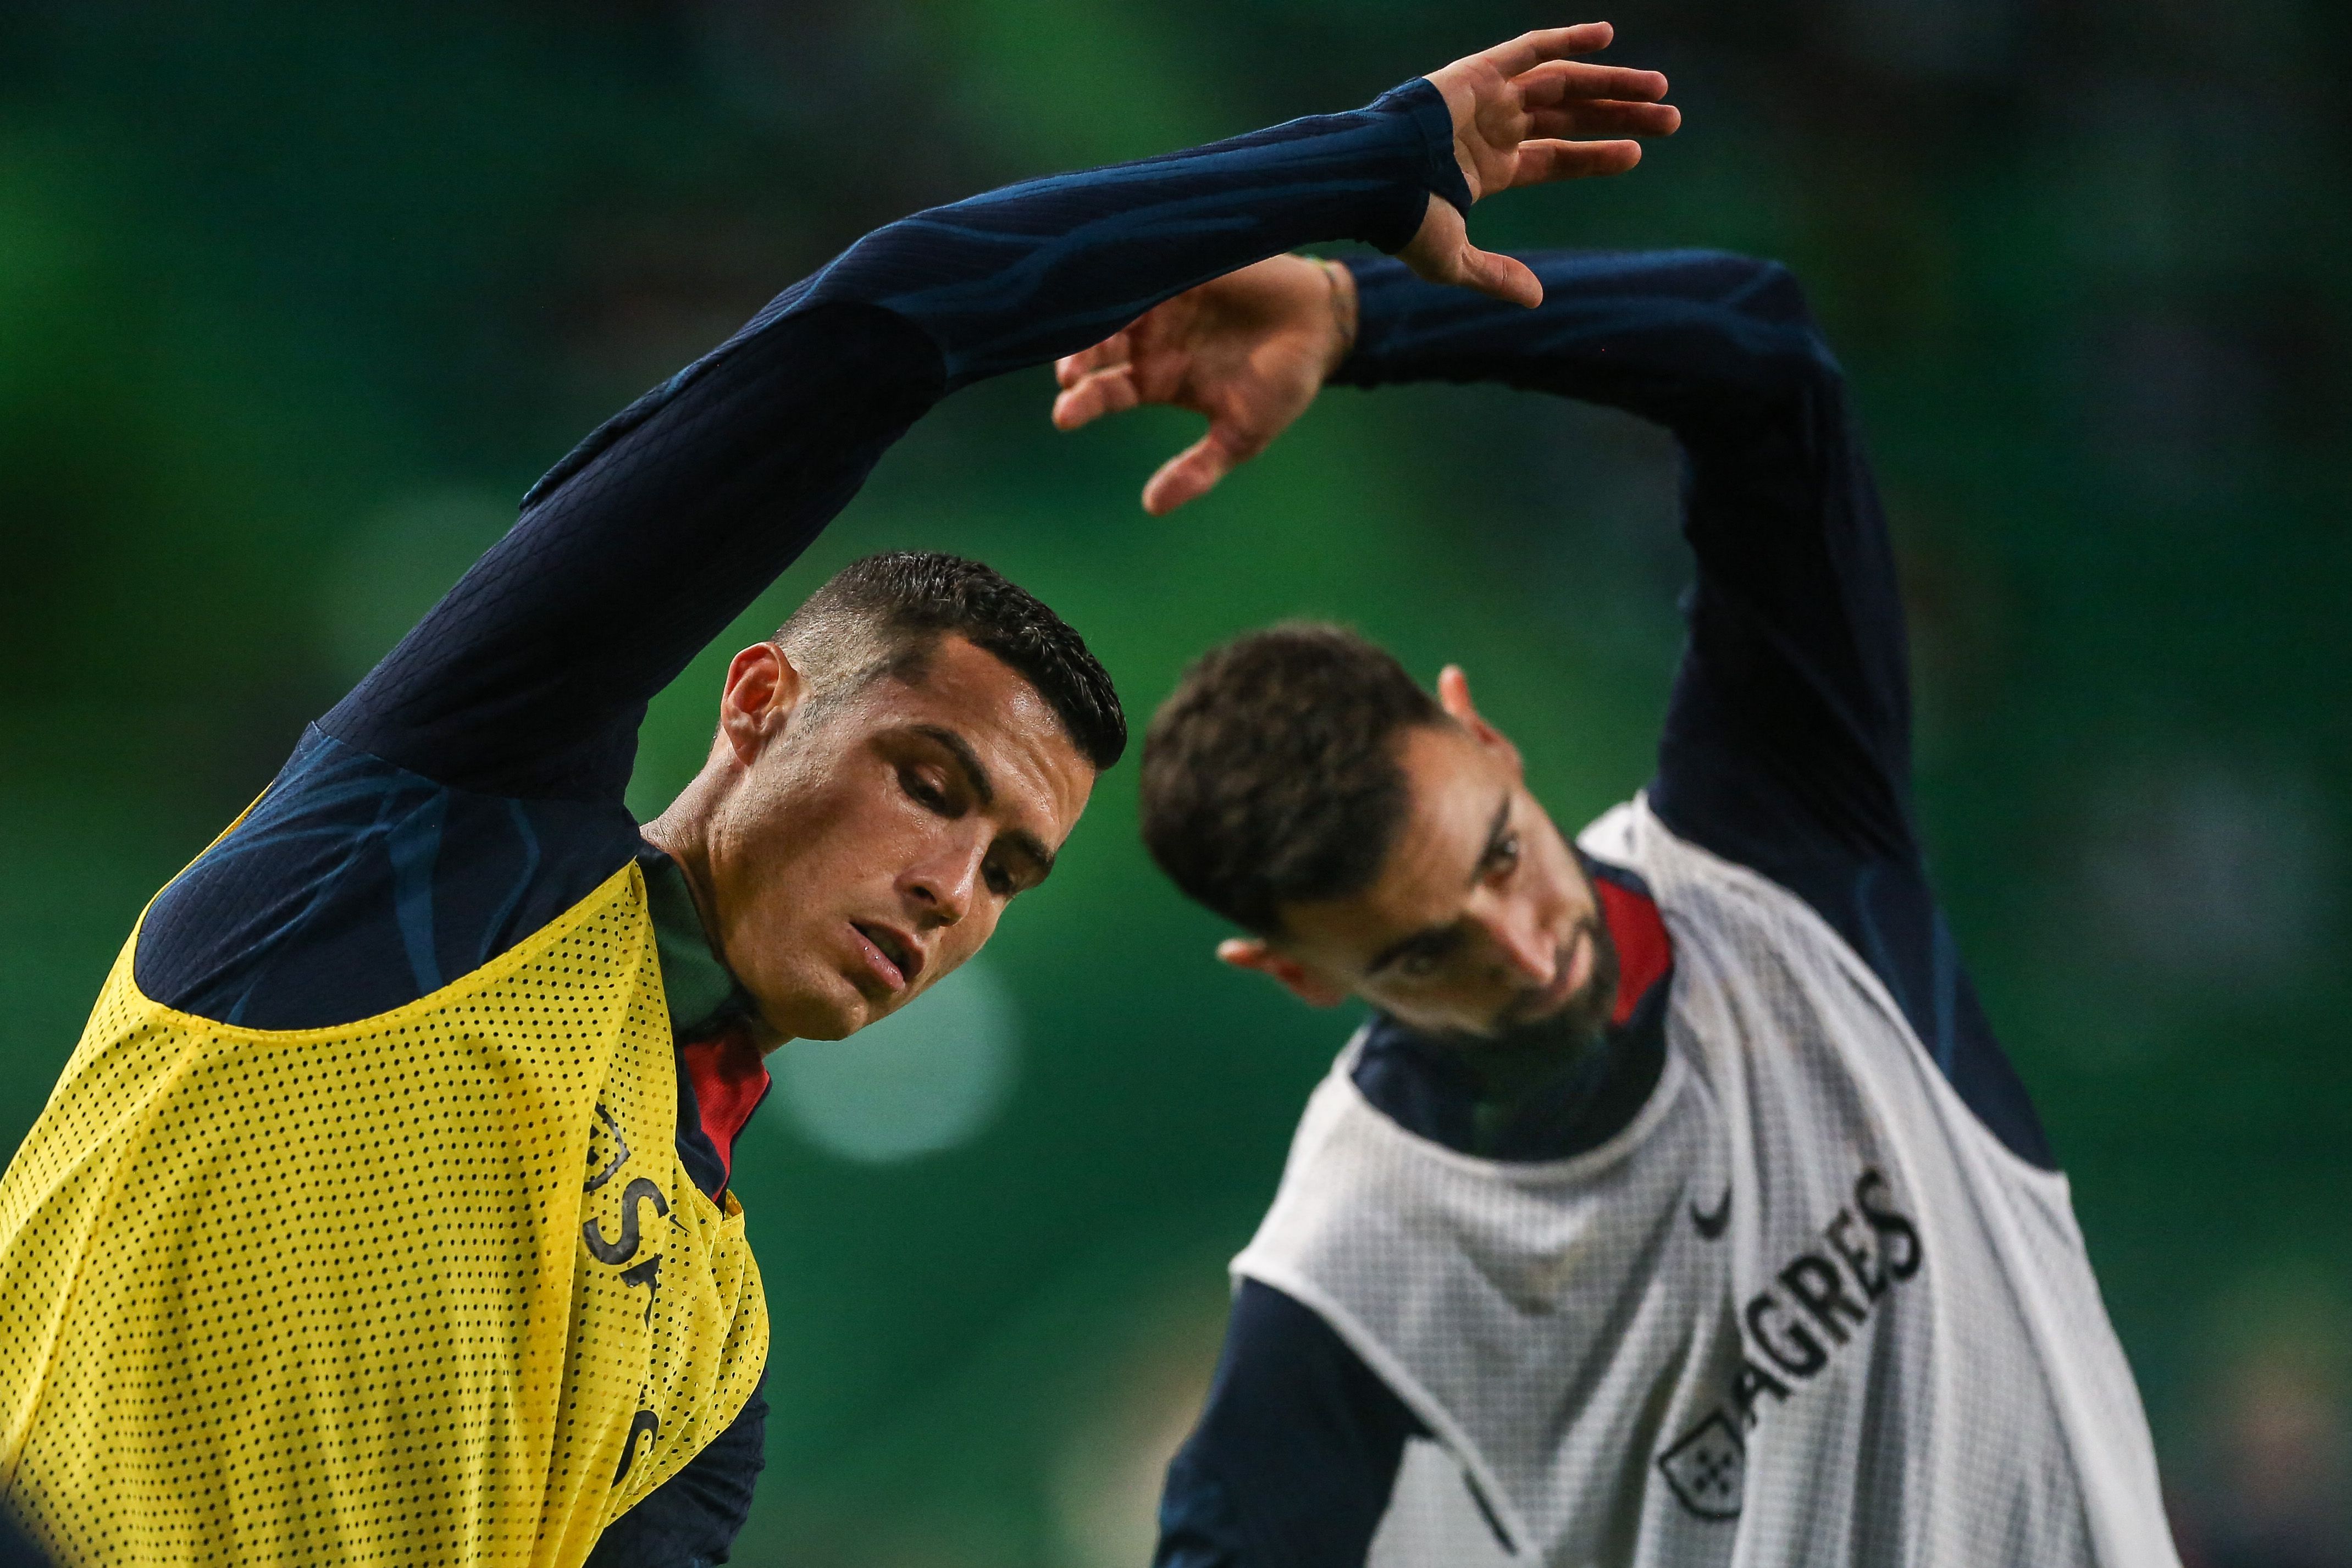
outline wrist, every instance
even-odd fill
[[[1326,378],[1352,353],[1359,331],[1359,298],[1352,273],[1339,262],[1325,257],[1308,257],[1323,276],[1328,293],[1328,302],[1332,337],[1323,367]]]
[[[1410,145],[1398,149],[1404,154],[1403,188],[1390,193],[1395,227],[1377,237],[1361,233],[1349,237],[1364,238],[1391,256],[1408,245],[1423,222],[1428,195],[1433,194],[1465,214],[1475,199],[1459,154],[1455,106],[1437,78],[1442,73],[1417,78],[1389,91],[1369,107],[1369,112],[1387,117],[1405,134]]]

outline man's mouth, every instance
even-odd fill
[[[867,967],[891,992],[910,988],[925,964],[922,950],[912,939],[892,926],[852,921],[852,929],[859,937]]]
[[[1496,1021],[1498,1028],[1517,1027],[1545,1020],[1561,1012],[1585,990],[1591,981],[1599,955],[1593,931],[1588,926],[1580,928],[1558,952],[1554,978],[1541,990],[1527,994],[1505,1010]]]

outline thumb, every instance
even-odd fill
[[[1466,287],[1511,303],[1531,308],[1541,303],[1543,293],[1540,282],[1529,268],[1510,256],[1481,251],[1470,243],[1463,215],[1449,202],[1431,194],[1423,224],[1408,246],[1396,255],[1418,276],[1428,281]]]
[[[1457,270],[1454,281],[1468,288],[1530,309],[1541,304],[1544,295],[1541,281],[1530,268],[1513,256],[1479,250],[1465,241],[1456,261]]]
[[[1454,282],[1454,271],[1459,253],[1467,246],[1466,225],[1460,211],[1446,200],[1432,193],[1427,199],[1423,221],[1406,247],[1395,254],[1418,276],[1431,282]]]

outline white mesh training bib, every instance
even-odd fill
[[[1646,879],[1675,945],[1665,1067],[1649,1103],[1608,1145],[1563,1162],[1508,1165],[1460,1155],[1401,1129],[1352,1084],[1353,1043],[1310,1101],[1271,1212],[1233,1267],[1316,1310],[1426,1423],[1436,1444],[1412,1443],[1370,1557],[1374,1568],[1522,1562],[1671,1568],[1827,1568],[1827,1564],[2045,1565],[2175,1568],[2145,1416],[2090,1270],[2063,1176],[2019,1161],[1969,1112],[1868,966],[1795,894],[1674,837],[1638,800],[1585,831],[1586,851]]]

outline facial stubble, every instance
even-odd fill
[[[1580,1054],[1597,1041],[1604,1032],[1614,1006],[1621,972],[1619,956],[1606,925],[1596,911],[1576,933],[1591,940],[1593,967],[1585,983],[1553,1011],[1543,1017],[1522,1017],[1524,1009],[1541,993],[1536,990],[1501,1010],[1488,1034],[1458,1036],[1455,1042],[1465,1050],[1517,1056]],[[1555,962],[1563,968],[1571,961],[1576,938],[1572,937],[1559,952]]]

